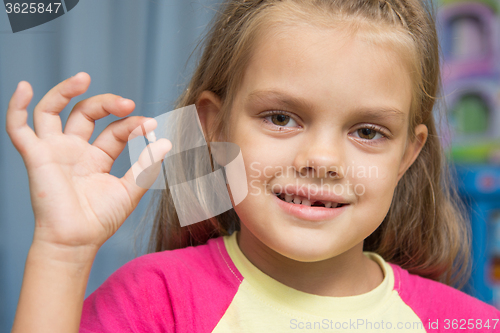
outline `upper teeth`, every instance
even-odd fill
[[[280,198],[284,198],[286,202],[292,202],[296,204],[300,204],[308,206],[311,206],[311,201],[305,198],[299,196],[293,195],[284,194],[280,193],[282,194],[277,194]],[[324,203],[326,208],[335,208],[340,204],[332,202],[328,201],[322,201],[320,202]]]

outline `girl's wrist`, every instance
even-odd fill
[[[78,332],[87,284],[93,261],[98,250],[98,246],[81,246],[75,247],[47,242],[35,237],[28,254],[25,267],[22,287],[14,322],[12,332],[33,332],[37,331],[56,332]]]
[[[54,262],[58,262],[62,264],[79,265],[84,265],[92,264],[98,251],[99,247],[95,245],[89,245],[71,246],[60,244],[56,244],[44,241],[34,239],[28,254],[28,259],[41,260],[49,260]]]

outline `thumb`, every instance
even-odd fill
[[[141,153],[138,159],[121,179],[122,183],[126,188],[131,199],[134,208],[138,205],[139,201],[146,192],[154,183],[162,170],[162,162],[165,155],[171,150],[172,146],[170,141],[162,138],[155,142],[148,145]]]

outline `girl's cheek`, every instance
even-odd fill
[[[387,201],[386,198],[391,197],[395,186],[394,172],[389,159],[379,158],[373,158],[367,163],[366,157],[360,160],[353,161],[354,166],[346,175],[352,185],[352,192],[359,202],[374,202],[381,204],[381,201]]]
[[[268,179],[278,177],[287,177],[291,179],[297,176],[293,171],[292,165],[294,161],[290,158],[291,154],[286,154],[283,150],[275,149],[268,147],[263,150],[261,145],[258,149],[251,148],[245,150],[245,153],[242,153],[246,168],[247,176],[250,174],[253,178]],[[242,148],[242,150],[246,148]]]

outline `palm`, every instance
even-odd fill
[[[128,192],[119,179],[107,173],[113,161],[101,150],[76,137],[67,137],[61,135],[50,138],[49,142],[43,142],[33,148],[33,154],[26,163],[30,178],[30,186],[35,196],[39,197],[33,199],[34,209],[37,213],[36,218],[45,221],[47,228],[53,237],[52,241],[59,243],[64,241],[57,238],[62,237],[71,243],[78,244],[86,244],[92,242],[103,242],[102,237],[109,238],[118,228],[134,208],[128,197]]]
[[[101,133],[92,145],[87,142],[92,132],[87,120],[92,108],[99,104],[112,103],[116,98],[110,95],[100,95],[86,100],[80,106],[76,105],[66,125],[65,133],[53,129],[60,125],[48,121],[41,123],[42,116],[36,108],[34,121],[39,138],[32,131],[31,135],[25,132],[30,128],[24,122],[16,134],[14,111],[9,109],[7,127],[13,142],[21,153],[28,171],[32,203],[36,221],[35,238],[51,243],[71,246],[92,245],[100,246],[113,235],[135,208],[146,190],[138,187],[135,183],[130,169],[122,179],[109,174],[114,161],[123,149],[133,128],[140,126],[146,119],[142,117],[129,117],[113,123]],[[163,139],[163,151],[157,149],[162,146],[161,139],[154,150],[158,156],[164,155],[170,148]],[[105,107],[101,106],[94,112],[106,115]],[[131,112],[124,106],[122,111],[117,111],[118,115]],[[44,98],[50,99],[52,90]],[[95,120],[100,117],[93,114]],[[47,117],[55,117],[52,113]],[[44,109],[43,105],[38,109]],[[42,100],[39,105],[46,101]]]

